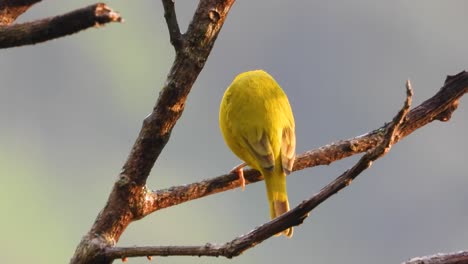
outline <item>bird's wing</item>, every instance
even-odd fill
[[[266,132],[262,130],[257,130],[256,136],[254,137],[244,137],[244,143],[248,150],[250,154],[258,163],[261,167],[268,170],[272,170],[275,164],[273,150],[270,141]]]
[[[292,170],[295,158],[295,153],[296,141],[294,129],[290,127],[285,127],[283,130],[282,134],[281,149],[281,158],[283,170],[286,175],[288,175]]]

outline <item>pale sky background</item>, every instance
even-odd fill
[[[405,96],[404,83],[409,77],[414,85],[414,107],[436,93],[446,78],[467,68],[467,1],[343,1],[245,1],[239,0],[233,6],[206,65],[194,86],[183,114],[149,178],[148,184],[153,190],[188,183],[224,174],[240,162],[225,145],[218,128],[218,108],[224,90],[239,72],[260,68],[272,73],[288,95],[296,117],[298,153],[342,139],[354,137],[379,127],[390,120],[402,104]],[[123,15],[127,22],[88,30],[72,36],[32,46],[2,50],[0,64],[0,132],[0,246],[4,263],[67,263],[80,239],[88,230],[102,207],[138,133],[143,119],[151,110],[170,67],[173,57],[160,1],[131,1],[115,0],[108,4]],[[317,208],[303,224],[295,229],[294,238],[275,237],[233,259],[180,257],[155,258],[156,263],[331,263],[399,263],[415,256],[468,249],[468,179],[467,170],[468,100],[464,98],[449,123],[435,122],[419,130],[396,145],[388,155],[378,161],[347,188]],[[223,243],[267,221],[269,215],[263,182],[247,186],[245,191],[233,190],[163,210],[129,226],[117,245],[197,245],[207,243]],[[358,156],[325,166],[294,173],[288,180],[289,197],[292,206],[311,196],[354,163]],[[49,0],[38,4],[21,18],[22,22],[67,12],[95,2]],[[177,1],[176,6],[181,27],[184,31],[192,17],[197,1]],[[146,258],[132,259],[127,263],[147,263]]]

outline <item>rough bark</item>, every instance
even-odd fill
[[[412,133],[416,130],[436,120],[444,122],[448,121],[458,105],[460,99],[464,94],[468,92],[468,72],[462,72],[453,76],[448,76],[442,88],[432,97],[410,111],[406,117],[407,121],[403,123],[396,141],[397,142]],[[155,211],[209,195],[239,187],[240,185],[237,174],[227,174],[197,182],[156,191],[148,192],[144,212],[144,216]],[[342,140],[321,147],[298,155],[293,168],[294,171],[321,165],[328,165],[333,162],[353,155],[368,151],[381,143],[385,136],[385,132],[392,123],[386,125],[362,135],[350,139]],[[262,175],[257,171],[252,169],[248,169],[243,171],[247,184],[257,182],[263,180]]]
[[[141,247],[119,248],[114,246],[129,224],[158,210],[216,193],[239,187],[237,175],[229,174],[195,183],[157,191],[147,190],[146,181],[149,173],[169,139],[172,129],[183,112],[186,99],[193,84],[202,70],[229,11],[235,0],[201,0],[187,31],[181,34],[178,24],[173,0],[162,0],[171,43],[175,49],[175,59],[168,75],[167,80],[151,113],[143,122],[141,130],[104,207],[97,217],[89,232],[82,238],[70,263],[110,263],[117,258],[154,255],[166,256],[170,255],[223,256],[230,258],[238,255],[277,233],[292,226],[301,224],[311,210],[345,187],[364,170],[371,166],[372,162],[388,152],[391,146],[418,129],[435,120],[448,121],[459,104],[459,98],[468,92],[468,74],[464,72],[448,77],[444,85],[438,93],[409,112],[411,95],[409,87],[406,104],[393,121],[367,134],[350,139],[339,141],[299,155],[294,166],[294,171],[320,165],[327,165],[333,162],[359,153],[366,152],[356,165],[342,174],[316,194],[285,214],[259,227],[248,233],[221,245],[183,246]],[[123,22],[121,16],[104,4],[99,3],[58,16],[21,24],[13,24],[16,19],[33,5],[42,0],[0,0],[0,49],[38,43],[75,33],[87,28],[101,25],[111,22]],[[411,259],[404,264],[463,263],[468,262],[466,251]],[[262,176],[256,170],[245,170],[246,184],[263,180]]]
[[[104,4],[100,3],[76,10],[63,15],[53,17],[26,23],[9,25],[7,26],[0,26],[0,48],[8,48],[34,44],[73,34],[85,29],[92,27],[103,25],[110,22],[122,22],[123,20],[118,13],[115,12]]]
[[[27,11],[30,7],[36,3],[40,2],[42,0],[3,0],[1,1],[0,2],[0,26],[10,25],[11,24],[22,14]]]
[[[468,263],[468,252],[466,251],[458,251],[460,252],[446,253],[440,253],[438,254],[421,257],[416,257],[402,263],[403,264],[464,264]]]
[[[235,0],[201,0],[186,33],[178,37],[174,22],[168,24],[171,39],[176,38],[175,42],[176,56],[167,78],[167,80],[151,113],[145,120],[128,158],[123,167],[118,179],[115,183],[105,206],[98,216],[89,232],[83,238],[78,246],[70,263],[111,263],[112,259],[106,257],[104,249],[115,245],[126,228],[131,222],[142,218],[145,214],[145,200],[149,191],[145,185],[148,176],[156,160],[170,138],[171,131],[184,110],[185,102],[193,84],[201,71],[209,55],[220,30],[232,5]],[[170,15],[176,16],[174,10],[169,6],[170,2],[163,1],[166,11],[166,18],[171,21]]]

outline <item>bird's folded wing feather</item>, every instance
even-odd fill
[[[282,134],[281,149],[281,158],[283,170],[286,175],[288,175],[292,170],[295,158],[295,153],[296,141],[294,129],[290,127],[285,127],[283,130]]]
[[[248,138],[244,137],[244,142],[243,142],[249,151],[250,155],[256,160],[258,161],[259,165],[263,168],[268,170],[272,170],[275,164],[274,156],[272,148],[270,141],[266,132],[262,130],[258,130],[257,132],[255,137]]]

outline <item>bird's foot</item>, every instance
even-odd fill
[[[240,183],[243,192],[245,189],[245,180],[243,170],[244,167],[248,165],[245,163],[243,163],[233,168],[230,172],[231,173],[236,173],[238,175]]]

